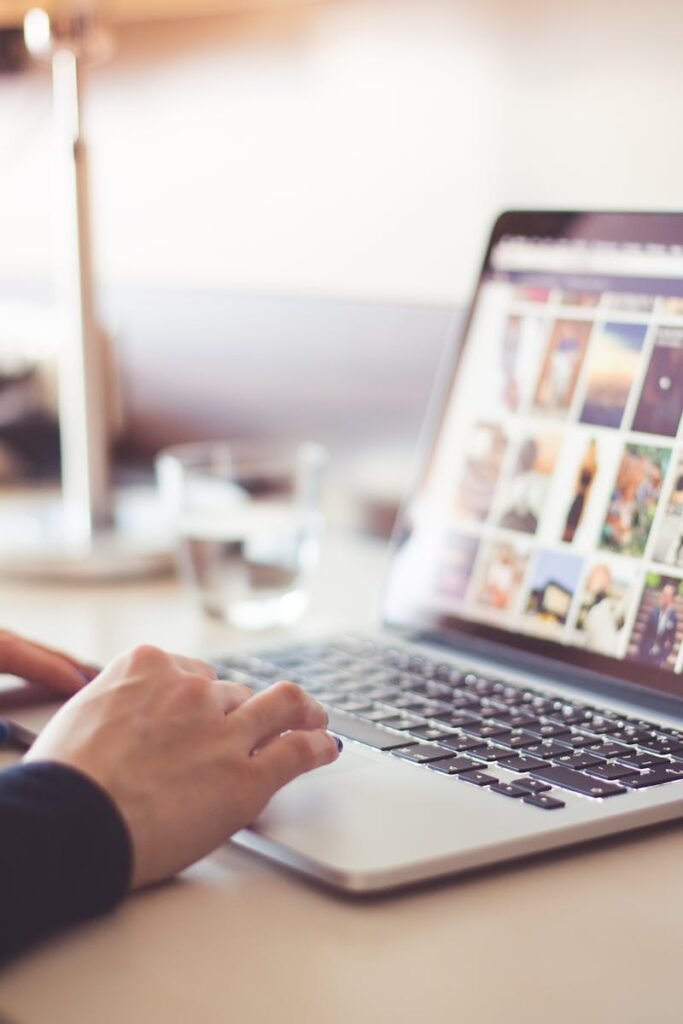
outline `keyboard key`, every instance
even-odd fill
[[[402,726],[405,727],[405,720],[397,713],[384,712],[386,713],[381,717],[372,718],[372,721],[381,724],[387,728],[394,728],[400,730]],[[366,717],[362,712],[359,713],[359,717],[364,718]],[[413,723],[416,725],[420,723]]]
[[[392,718],[400,717],[397,712],[391,712],[385,704],[375,705],[369,709],[358,712],[359,717],[374,722],[380,722]]]
[[[557,708],[558,701],[538,695],[531,698],[530,705],[538,715],[547,715],[558,709]]]
[[[536,742],[524,745],[523,752],[529,754],[545,759],[554,759],[571,752],[571,748],[557,740],[537,740]]]
[[[552,713],[548,717],[550,721],[556,722],[567,725],[580,725],[585,723],[590,716],[590,712],[585,709],[578,709],[568,705],[561,709]]]
[[[420,715],[427,719],[431,719],[443,712],[450,712],[450,705],[446,704],[442,701],[437,701],[429,697],[420,708]]]
[[[441,741],[442,745],[456,751],[461,752],[469,751],[486,745],[486,741],[478,737],[468,736],[461,734],[447,737]]]
[[[523,797],[523,802],[530,805],[544,809],[549,809],[549,810],[565,808],[565,803],[557,798],[546,793],[539,793],[537,794],[530,794]]]
[[[621,794],[627,792],[622,786],[605,781],[592,778],[578,771],[559,765],[539,769],[533,773],[534,777],[558,786],[589,797],[600,798]]]
[[[471,724],[479,721],[479,716],[471,712],[465,711],[455,711],[451,708],[427,716],[437,721],[441,722],[447,726],[460,727],[465,724]]]
[[[629,754],[619,758],[619,761],[623,764],[636,769],[643,769],[653,767],[664,764],[670,764],[667,758],[658,755],[647,753],[636,753]]]
[[[516,728],[521,728],[525,729],[538,728],[542,723],[541,719],[535,715],[527,713],[523,714],[519,713],[511,718],[511,724]]]
[[[683,754],[683,745],[673,738],[668,738],[664,736],[657,736],[641,743],[640,746],[647,751],[662,755]]]
[[[418,715],[402,711],[397,722],[388,722],[382,723],[388,727],[404,731],[408,731],[417,728],[422,725],[427,725],[425,719]]]
[[[373,686],[368,689],[364,687],[362,688],[362,692],[359,696],[365,697],[368,701],[377,702],[382,701],[386,704],[394,695],[394,688],[385,686]]]
[[[509,736],[511,731],[504,726],[491,723],[477,722],[479,723],[471,723],[463,725],[463,730],[469,734],[483,738],[492,738]]]
[[[586,722],[585,727],[595,734],[607,734],[618,730],[619,726],[615,721],[608,719],[603,716],[594,715],[590,720]]]
[[[480,706],[480,702],[479,698],[466,694],[462,694],[458,693],[451,701],[452,708],[455,710],[467,710],[465,709],[476,710]]]
[[[428,767],[435,771],[450,775],[457,775],[469,771],[477,770],[481,765],[465,757],[451,757],[447,759],[428,763]]]
[[[530,724],[535,724],[539,721],[536,716],[521,712],[516,708],[510,715],[507,725],[516,728],[524,728]]]
[[[604,762],[604,763],[586,768],[586,774],[590,775],[594,777],[611,781],[627,778],[638,774],[637,770],[617,763]]]
[[[469,684],[472,690],[481,696],[488,696],[496,692],[496,684],[490,680],[479,676],[474,683]]]
[[[424,764],[440,760],[450,759],[450,753],[442,748],[428,744],[416,744],[408,746],[391,749],[391,753],[395,756],[420,764]]]
[[[452,687],[446,683],[442,683],[434,680],[426,680],[423,685],[423,691],[425,695],[431,698],[437,698],[444,701],[449,701],[452,696]]]
[[[509,713],[496,706],[489,704],[480,707],[478,714],[482,720],[490,720],[495,719],[497,722],[502,717],[503,721],[509,716]]]
[[[658,734],[665,735],[676,740],[679,743],[683,744],[683,733],[679,730],[666,727],[655,726],[651,723],[646,723],[638,722],[637,725],[640,725],[647,729],[652,734]]]
[[[595,753],[598,754],[605,759],[622,758],[620,757],[635,753],[634,748],[626,745],[608,740],[607,742],[603,742],[600,746],[595,746],[590,749]]]
[[[525,793],[532,794],[537,794],[550,791],[551,789],[550,785],[527,776],[514,780],[513,786]]]
[[[537,742],[537,738],[525,730],[516,729],[511,731],[510,735],[503,740],[498,739],[498,742],[515,749],[519,749],[528,746],[528,744]]]
[[[348,697],[332,701],[335,707],[348,712],[355,713],[372,710],[372,704],[367,701],[359,700],[352,697]]]
[[[504,782],[500,782],[490,786],[490,791],[513,798],[521,799],[524,795],[522,790],[518,789],[512,784]]]
[[[645,770],[639,774],[628,778],[623,779],[623,785],[633,789],[641,789],[669,782],[678,781],[683,780],[683,765],[675,765],[672,763],[665,765],[661,765]]]
[[[598,748],[602,743],[600,738],[579,731],[575,731],[562,736],[561,741],[576,750],[588,749],[593,748]]]
[[[449,730],[443,727],[426,725],[421,725],[414,728],[410,729],[410,736],[419,739],[431,741],[440,740],[454,735],[456,730]]]
[[[406,737],[398,733],[392,732],[374,723],[356,717],[333,708],[328,708],[329,721],[328,726],[329,731],[380,750],[389,750],[406,745]]]
[[[395,710],[419,711],[424,702],[420,698],[407,694],[403,694],[391,699],[387,702],[388,709]]]
[[[480,787],[482,787],[496,784],[500,781],[497,777],[480,771],[466,772],[460,773],[459,778],[463,781],[465,781]]]
[[[627,727],[615,733],[611,734],[614,740],[628,744],[639,745],[646,742],[653,737],[651,731],[641,727],[627,726]]]
[[[524,772],[531,771],[548,765],[548,762],[532,756],[524,755],[516,755],[499,761],[500,766],[513,771]]]
[[[538,725],[528,724],[525,727],[527,731],[540,738],[545,739],[551,739],[558,736],[563,736],[571,731],[569,726],[540,721]]]
[[[494,762],[510,756],[510,750],[504,747],[499,746],[495,744],[490,743],[485,746],[479,747],[471,750],[471,756],[481,761]]]
[[[496,695],[496,699],[501,705],[505,705],[509,708],[511,712],[515,712],[523,700],[521,692],[514,687],[504,686],[502,691]]]
[[[604,763],[604,759],[596,755],[591,751],[584,751],[575,753],[568,753],[554,759],[555,763],[560,764],[573,769],[580,770]]]

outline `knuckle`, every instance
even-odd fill
[[[166,658],[165,653],[159,648],[149,644],[144,644],[136,646],[131,652],[129,656],[132,667],[145,667],[157,665]]]
[[[287,706],[296,711],[305,709],[308,703],[308,699],[303,689],[295,683],[288,681],[283,681],[276,684],[277,695]]]
[[[210,689],[210,680],[199,674],[185,675],[182,681],[183,692],[187,699],[193,703],[200,703],[207,699]]]

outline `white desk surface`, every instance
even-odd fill
[[[73,930],[27,955],[0,973],[0,1020],[9,1024],[244,1024],[274,1022],[305,1024],[452,1022],[463,1024],[678,1022],[683,1019],[680,966],[683,943],[683,828],[668,827],[384,899],[360,902],[336,896],[230,845],[211,855],[176,881],[132,897],[112,915]],[[235,642],[219,624],[203,621],[180,586],[168,581],[131,586],[63,589],[0,583],[0,624],[101,660],[141,640],[192,653],[217,653]],[[331,537],[316,589],[315,609],[300,629],[319,633],[369,625],[384,558],[381,544],[356,538]],[[45,707],[12,712],[28,723],[45,719]]]

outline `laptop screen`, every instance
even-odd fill
[[[505,214],[496,225],[431,450],[416,491],[404,510],[386,593],[387,621],[427,629],[465,632],[605,672],[620,679],[683,696],[683,215]]]

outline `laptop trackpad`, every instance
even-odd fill
[[[393,865],[429,859],[440,852],[450,850],[470,832],[470,839],[491,827],[490,803],[457,782],[383,755],[355,747],[346,749],[335,764],[303,776],[280,791],[250,829],[237,835],[238,842],[335,881],[335,875],[379,873]],[[506,807],[501,806],[498,817],[505,816]]]

